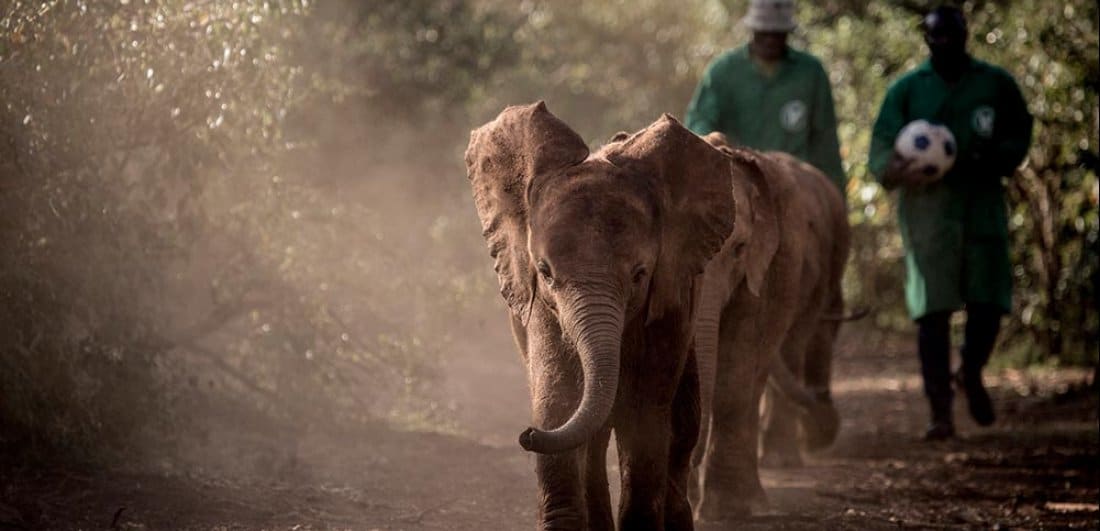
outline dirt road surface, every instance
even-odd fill
[[[534,459],[513,442],[529,416],[522,368],[500,320],[476,331],[491,348],[457,349],[448,360],[448,379],[438,391],[448,397],[453,423],[445,432],[401,431],[385,428],[319,433],[286,430],[214,430],[177,457],[110,470],[82,471],[6,463],[0,470],[0,529],[367,530],[522,530],[534,528]],[[805,468],[762,471],[773,512],[733,524],[698,526],[705,531],[721,529],[1094,529],[1100,528],[1097,392],[1081,386],[1089,373],[1079,370],[1001,371],[988,375],[1001,420],[993,428],[978,428],[969,421],[962,399],[957,405],[960,438],[935,444],[920,442],[926,414],[911,340],[876,340],[851,329],[842,335],[835,366],[835,397],[844,418],[840,438],[830,450],[808,457]]]

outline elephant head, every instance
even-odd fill
[[[617,396],[623,335],[628,325],[642,326],[675,314],[690,320],[694,280],[732,231],[734,213],[729,160],[667,115],[640,132],[617,141],[592,156],[583,140],[541,103],[507,108],[493,121],[472,132],[465,159],[478,213],[498,277],[501,293],[516,318],[526,325],[534,308],[540,306],[555,317],[566,340],[575,347],[583,373],[583,389],[579,405],[565,423],[552,429],[527,428],[519,442],[528,451],[556,453],[579,447],[606,423]]]

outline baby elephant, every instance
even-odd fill
[[[690,486],[700,519],[717,520],[742,517],[767,506],[757,469],[760,399],[770,375],[774,390],[763,437],[765,459],[774,465],[799,465],[799,427],[806,446],[817,449],[833,442],[840,421],[829,394],[832,345],[843,309],[841,279],[849,248],[849,232],[844,201],[838,189],[820,171],[784,153],[763,153],[726,145],[723,138],[712,133],[706,139],[729,157],[735,166],[733,188],[737,207],[734,233],[707,267],[696,322],[696,350],[701,384],[702,436],[694,461],[701,466],[701,496],[694,480]]]
[[[535,453],[539,491],[538,529],[614,530],[604,458],[612,429],[616,434],[620,459],[622,494],[618,517],[621,531],[693,529],[692,511],[686,497],[691,455],[699,430],[698,378],[691,346],[694,314],[705,266],[734,231],[735,205],[730,185],[735,163],[668,116],[591,154],[581,138],[541,103],[506,108],[496,119],[472,132],[465,159],[478,213],[510,315],[513,333],[527,366],[534,423],[518,437],[522,447]]]

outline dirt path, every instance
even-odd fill
[[[382,428],[351,433],[239,433],[223,429],[177,459],[138,469],[88,473],[7,465],[0,472],[0,530],[6,529],[429,530],[520,530],[533,528],[533,459],[512,442],[528,416],[523,373],[508,337],[489,324],[476,332],[491,349],[456,353],[449,359],[451,378],[439,391],[450,397],[456,434],[397,432]],[[1003,421],[990,430],[974,427],[959,404],[960,439],[931,445],[918,441],[926,417],[914,360],[907,342],[870,342],[849,332],[842,340],[836,363],[836,399],[844,417],[840,438],[830,451],[810,457],[804,469],[764,470],[765,484],[774,506],[773,513],[739,523],[739,529],[1054,528],[1097,528],[1100,524],[1096,393],[1071,388],[1085,378],[1082,371],[1000,372],[990,379]],[[705,531],[729,527],[699,526]]]

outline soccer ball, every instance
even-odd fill
[[[930,182],[940,179],[949,171],[956,159],[957,148],[954,136],[946,126],[932,124],[925,120],[916,120],[906,125],[897,136],[895,142],[895,149],[900,156],[913,160],[922,175]]]

